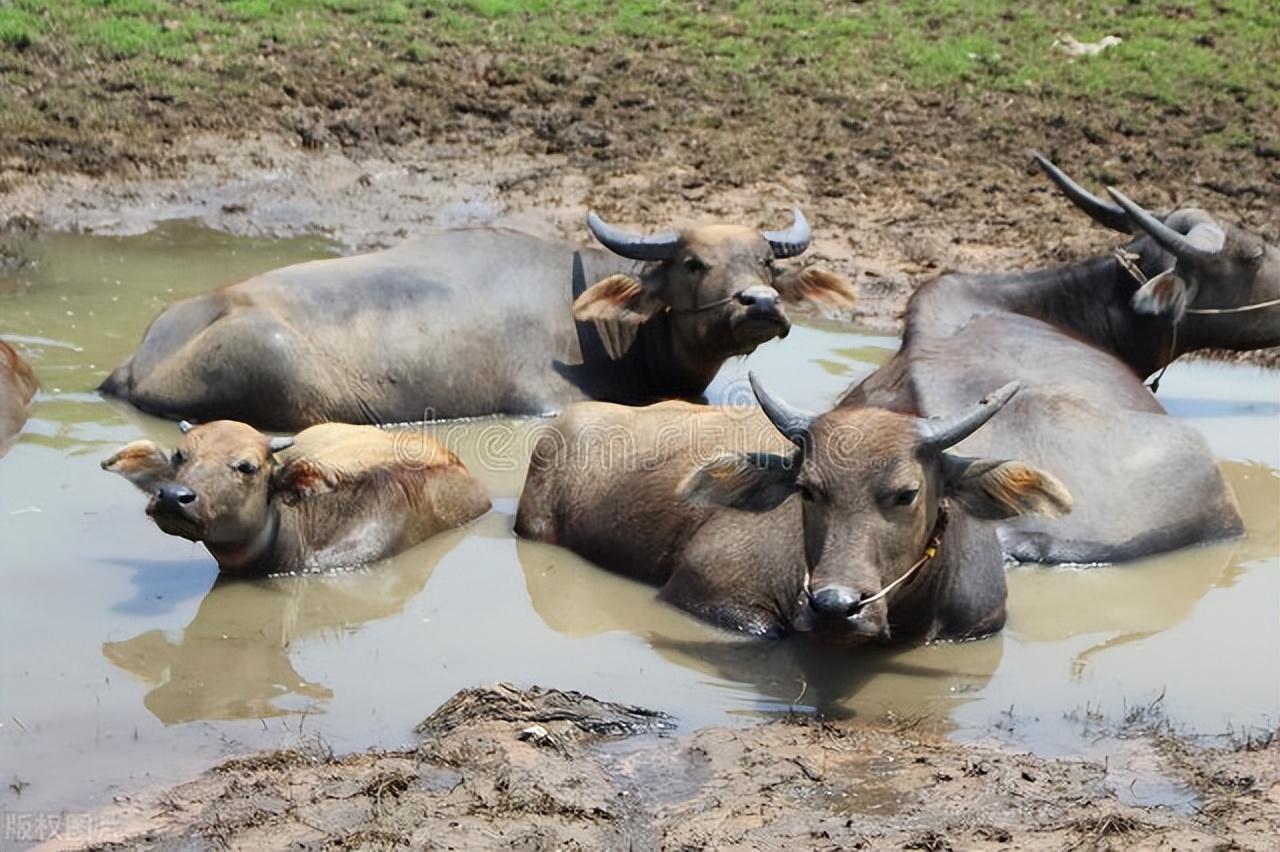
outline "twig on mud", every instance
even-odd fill
[[[823,775],[812,768],[801,757],[792,757],[788,760],[798,766],[802,772],[810,781],[819,782],[823,780]]]

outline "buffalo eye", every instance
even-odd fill
[[[906,507],[914,504],[919,494],[919,486],[911,486],[893,492],[890,496],[890,504],[897,507]]]
[[[172,453],[171,462],[175,467],[181,465],[187,461],[187,454],[181,450],[176,450]]]
[[[700,275],[708,271],[709,267],[705,262],[695,257],[690,257],[685,259],[684,264],[685,269],[691,274]]]
[[[245,460],[239,462],[235,465],[235,469],[242,474],[247,475],[252,475],[258,472],[258,465],[251,461]]]

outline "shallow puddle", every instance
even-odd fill
[[[801,707],[837,714],[941,722],[963,739],[997,739],[1046,755],[1120,755],[1124,744],[1095,735],[1127,722],[1163,721],[1185,734],[1247,733],[1280,720],[1280,376],[1253,368],[1180,362],[1164,379],[1161,397],[1170,410],[1204,430],[1244,508],[1249,538],[1118,567],[1079,569],[1016,568],[1010,574],[1010,625],[992,640],[895,651],[835,652],[794,641],[773,644],[735,640],[654,602],[652,589],[609,575],[554,547],[515,540],[510,529],[534,421],[490,420],[428,427],[464,457],[495,495],[495,511],[465,530],[442,536],[377,567],[339,576],[217,583],[214,562],[200,546],[160,534],[143,514],[144,497],[97,466],[118,445],[145,435],[171,445],[177,428],[102,399],[92,390],[106,372],[135,348],[148,321],[168,302],[279,265],[335,252],[321,240],[270,241],[234,238],[176,223],[141,237],[49,236],[23,247],[35,265],[0,274],[0,333],[30,360],[42,382],[31,422],[0,468],[0,807],[11,810],[81,808],[150,784],[178,781],[228,754],[318,737],[338,751],[409,742],[413,725],[459,688],[495,679],[572,689],[672,712],[686,728]],[[827,324],[807,324],[749,358],[768,385],[796,404],[820,409],[890,355],[897,340]],[[1138,802],[1183,805],[1189,794],[1143,773],[1136,758],[1115,780]],[[747,363],[731,363],[710,392],[715,401],[740,396]]]

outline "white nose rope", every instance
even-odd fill
[[[935,557],[939,551],[942,537],[946,527],[947,517],[945,508],[940,508],[934,531],[925,548],[923,555],[901,576],[886,586],[879,592],[869,597],[860,599],[855,606],[855,613],[872,603],[885,597],[897,587],[910,579],[918,570]]]
[[[947,524],[947,513],[945,507],[940,507],[934,529],[922,555],[904,574],[886,586],[879,592],[869,597],[861,599],[855,604],[854,614],[866,606],[887,596],[897,587],[908,581],[914,574],[928,562],[937,556]],[[810,583],[812,573],[806,570],[802,590],[802,600],[808,602],[812,597]]]

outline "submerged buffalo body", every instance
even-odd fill
[[[13,440],[26,422],[31,400],[38,385],[29,366],[7,343],[0,341],[0,457],[5,454]]]
[[[406,453],[393,434],[365,426],[326,424],[307,429],[294,438],[270,438],[240,422],[218,421],[195,427],[183,424],[185,435],[171,456],[148,440],[130,443],[101,464],[104,469],[123,475],[150,497],[147,512],[164,532],[203,543],[224,572],[245,575],[356,566],[388,557],[445,530],[457,527],[485,513],[491,504],[482,487],[452,453],[424,436],[414,436],[412,452]]]
[[[958,457],[944,450],[980,427],[1015,391],[1009,388],[952,420],[927,421],[877,408],[844,407],[818,417],[794,412],[755,387],[764,410],[698,407],[675,401],[637,410],[596,403],[576,405],[552,423],[536,447],[515,523],[519,535],[564,546],[608,569],[660,586],[663,599],[719,626],[774,638],[801,629],[836,644],[974,637],[992,633],[1004,625],[1006,592],[1002,556],[992,520],[1031,511],[1057,515],[1070,510],[1070,497],[1053,476],[1018,462]]]
[[[1142,381],[1185,352],[1208,347],[1246,350],[1280,344],[1280,259],[1280,253],[1259,238],[1196,210],[1181,210],[1157,219],[1113,189],[1111,202],[1094,197],[1041,157],[1040,165],[1077,205],[1109,228],[1142,234],[1115,255],[1060,268],[1001,275],[948,275],[918,289],[908,307],[902,348],[890,362],[847,393],[844,405],[877,405],[926,416],[947,411],[988,387],[1016,379],[1024,390],[991,424],[959,448],[964,451],[1021,458],[1059,474],[1077,502],[1070,517],[1048,524],[1035,517],[1014,517],[1000,526],[1006,552],[1022,560],[1052,562],[1113,562],[1240,534],[1243,528],[1233,496],[1202,436],[1190,425],[1171,418]]]
[[[505,230],[476,228],[444,232],[388,251],[290,266],[171,306],[152,323],[138,352],[111,374],[101,388],[157,415],[198,419],[238,419],[263,428],[296,429],[324,421],[380,423],[486,415],[555,413],[572,400],[605,399],[629,404],[700,395],[726,360],[788,333],[789,323],[780,301],[813,299],[845,304],[852,297],[849,282],[814,269],[781,272],[772,262],[805,251],[810,228],[798,213],[790,231],[762,233],[736,226],[706,226],[675,234],[636,238],[589,216],[592,231],[611,251],[574,247]]]

